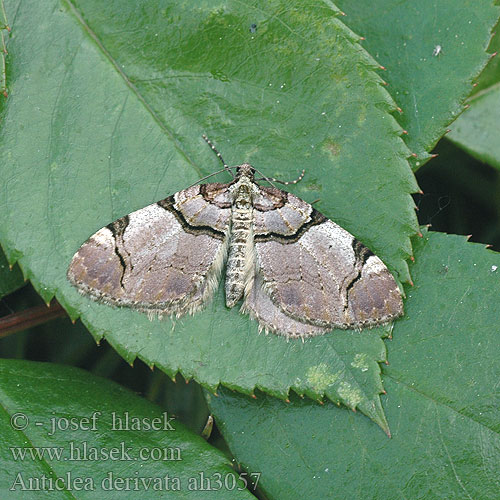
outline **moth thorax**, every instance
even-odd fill
[[[252,209],[252,192],[248,187],[250,186],[242,185],[239,190],[235,193],[234,204],[235,208],[239,208]]]
[[[258,193],[258,190],[255,184],[247,177],[241,177],[230,189],[232,193],[235,208],[251,208],[253,202],[253,198],[256,193]]]

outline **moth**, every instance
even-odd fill
[[[401,293],[393,277],[381,260],[351,234],[316,210],[312,205],[290,193],[275,187],[273,182],[282,182],[272,178],[255,179],[256,169],[247,163],[229,168],[211,142],[203,136],[222,162],[226,172],[236,171],[232,182],[196,184],[119,219],[96,232],[84,243],[73,257],[67,273],[68,279],[81,293],[106,304],[127,307],[148,313],[150,318],[167,315],[178,317],[197,312],[209,302],[218,286],[225,266],[225,305],[230,308],[242,301],[241,310],[258,322],[259,329],[292,338],[302,338],[324,334],[334,328],[362,328],[387,323],[403,314]],[[270,186],[259,185],[258,180],[269,180]]]

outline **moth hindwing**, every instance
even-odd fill
[[[126,306],[155,316],[192,314],[204,307],[211,299],[217,287],[226,263],[225,283],[226,305],[232,307],[242,300],[241,310],[257,320],[259,328],[291,338],[301,338],[323,334],[334,328],[362,328],[386,323],[403,314],[401,294],[396,282],[382,261],[352,235],[296,196],[273,186],[262,186],[256,182],[254,168],[247,163],[236,167],[236,175],[231,182],[195,185],[119,219],[98,231],[83,244],[74,256],[68,270],[68,279],[83,293],[98,301],[115,306]]]

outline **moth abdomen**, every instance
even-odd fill
[[[225,291],[226,293],[226,307],[232,307],[242,298],[245,288],[247,282],[250,278],[250,265],[253,269],[254,256],[253,258],[253,233],[252,229],[253,217],[253,210],[245,208],[239,207],[234,207],[232,213],[232,219],[231,233],[229,247],[229,253],[226,271]]]

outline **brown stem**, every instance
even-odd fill
[[[58,302],[54,299],[49,306],[38,306],[5,316],[0,318],[0,338],[2,338],[12,334],[38,325],[59,317],[65,316],[66,312]]]

